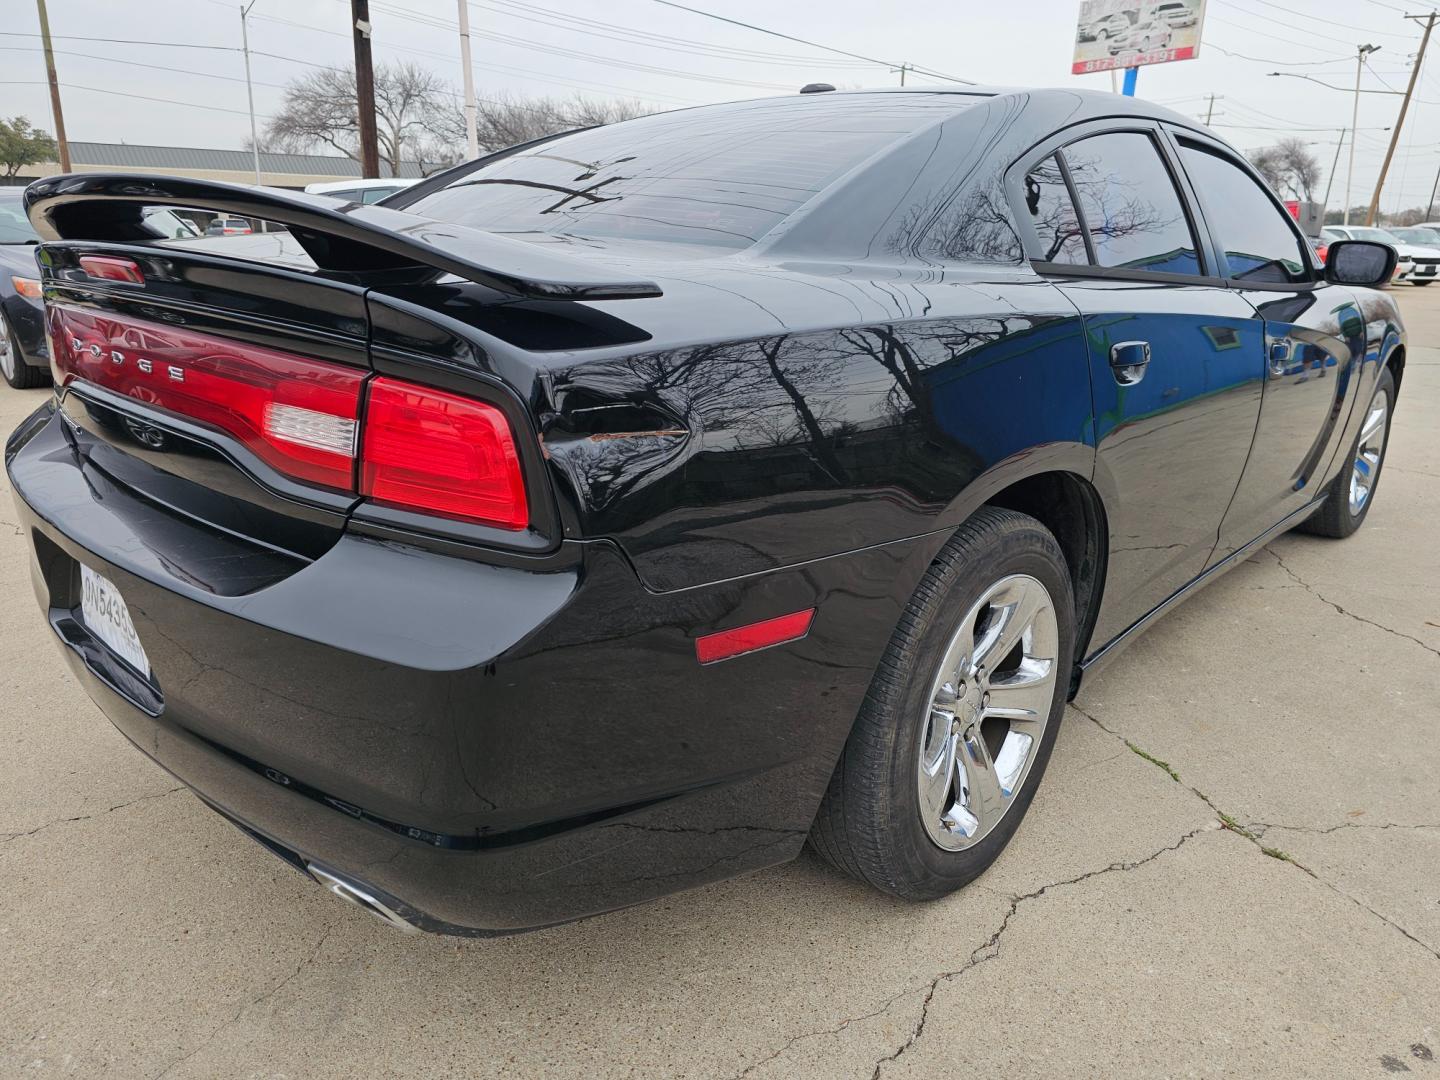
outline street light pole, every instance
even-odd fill
[[[260,155],[257,132],[251,74],[250,54],[248,47],[248,29],[247,20],[248,12],[258,0],[250,0],[249,4],[240,6],[240,17],[242,28],[242,46],[244,61],[251,135],[254,178],[255,186],[261,186]]]
[[[1351,203],[1356,139],[1355,134],[1358,129],[1358,110],[1360,98],[1360,85],[1363,66],[1369,55],[1382,47],[1367,44],[1359,46],[1357,53],[1357,69],[1351,131],[1351,142],[1348,160],[1343,225],[1349,225]]]

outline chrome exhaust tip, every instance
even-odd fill
[[[362,888],[331,873],[312,863],[306,863],[306,870],[316,881],[329,891],[346,902],[360,907],[393,928],[408,933],[418,933],[419,929],[393,909]]]

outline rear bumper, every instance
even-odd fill
[[[126,497],[77,452],[59,415],[47,404],[11,437],[5,459],[32,554],[33,588],[74,673],[107,716],[134,744],[278,854],[357,883],[423,929],[502,934],[567,921],[790,859],[801,845],[880,653],[908,594],[939,540],[920,538],[747,579],[663,596],[646,592],[623,557],[609,544],[566,542],[571,560],[544,572],[486,563],[346,533],[332,549],[290,577],[245,595],[213,596],[153,554],[154,530],[195,528],[152,509],[142,530]],[[80,562],[109,577],[123,595],[154,671],[146,685],[89,636],[77,614]],[[819,608],[809,636],[801,641],[702,668],[695,660],[694,636],[811,606]]]

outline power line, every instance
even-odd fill
[[[762,89],[779,90],[791,89],[790,85],[687,72],[640,62],[613,59],[561,46],[545,45],[504,33],[472,29],[472,35],[505,44],[573,59],[675,78]],[[402,6],[375,1],[375,10],[411,18],[423,24],[452,33],[456,32],[457,25]]]
[[[1280,26],[1288,30],[1306,34],[1330,42],[1349,46],[1353,45],[1353,39],[1342,39],[1306,29],[1236,5],[1225,0],[1212,0],[1216,3],[1247,16]],[[1318,50],[1317,47],[1283,38],[1275,37],[1269,30],[1259,30],[1239,24],[1229,23],[1227,25],[1239,25],[1250,33],[1259,35],[1263,34],[1274,40]],[[1216,17],[1217,21],[1228,22],[1224,19]]]
[[[205,105],[198,103],[131,93],[68,83],[60,83],[62,89],[84,91],[133,99],[245,116],[249,115],[248,111]],[[30,80],[2,80],[0,85],[46,85],[44,81]],[[265,115],[266,120],[273,118]]]
[[[1276,3],[1271,0],[1253,0],[1253,2],[1313,21],[1343,28],[1359,34],[1362,29],[1351,24],[1331,20]],[[1380,31],[1371,29],[1363,29],[1363,36],[1387,36],[1412,42],[1415,40],[1414,35]]]
[[[1212,22],[1236,28],[1254,37],[1264,37],[1270,41],[1281,42],[1303,49],[1319,52],[1326,52],[1330,50],[1318,46],[1275,36],[1267,29],[1259,29],[1229,20],[1221,16],[1208,12],[1206,18],[1207,24]]]
[[[886,61],[836,48],[693,7],[670,0],[653,0],[657,3],[705,17],[837,54],[878,64],[891,68],[898,66],[894,61]],[[916,67],[917,71],[954,82],[969,85],[976,85],[973,81],[963,79],[930,69]]]
[[[531,78],[537,81],[583,89],[595,89],[682,105],[700,104],[699,100],[670,94],[647,91],[595,81],[554,76],[531,69],[519,69],[487,61],[483,70],[501,72]],[[268,21],[312,32],[349,39],[347,34],[271,15],[251,14],[252,21]],[[458,59],[451,54],[386,43],[380,46],[386,50],[442,60],[450,64],[458,64]],[[327,66],[269,53],[263,55],[319,67]],[[260,55],[255,49],[251,54]]]
[[[1214,43],[1206,43],[1204,47],[1218,51],[1227,56],[1272,66],[1285,66],[1304,67],[1319,66],[1333,63],[1348,62],[1353,60],[1353,56],[1343,56],[1324,60],[1308,61],[1278,61],[1254,57],[1230,51]]]
[[[494,0],[494,3],[470,2],[469,7],[479,8],[548,26],[663,49],[743,62],[792,65],[816,64],[816,58],[791,54],[774,53],[745,49],[655,33],[636,28],[557,11],[520,0]],[[871,61],[849,60],[828,60],[830,64],[856,69],[869,66]]]
[[[50,35],[55,40],[65,40],[99,42],[114,44],[127,44],[237,52],[243,51],[238,47],[193,43],[170,42],[78,36],[72,35]],[[17,36],[39,38],[41,34],[22,32],[0,31],[0,36]]]
[[[493,41],[571,59],[577,59],[646,73],[709,83],[772,90],[790,90],[794,88],[787,84],[730,78],[722,76],[705,75],[636,62],[613,60],[580,51],[557,46],[543,45],[506,34],[472,30],[472,34]]]
[[[242,77],[140,62],[131,60],[67,50],[55,49],[54,54],[127,65],[127,67],[136,67],[242,83],[246,81]],[[19,46],[0,46],[0,51],[19,51],[28,53],[33,51],[31,47]],[[280,89],[286,88],[282,84],[255,81],[257,85]]]

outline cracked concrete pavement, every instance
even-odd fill
[[[0,714],[8,749],[0,763],[0,1074],[128,1077],[497,1076],[905,1077],[910,1076],[1297,1077],[1440,1076],[1440,644],[1440,347],[1440,290],[1397,289],[1413,342],[1382,486],[1366,529],[1345,543],[1287,535],[1167,618],[1089,685],[1069,712],[1032,815],[999,863],[966,891],[929,906],[902,905],[836,875],[813,858],[580,924],[493,942],[400,936],[324,894],[215,816],[117,735],[65,672],[30,596],[25,552],[0,489]],[[11,428],[44,394],[2,390],[0,427]]]

